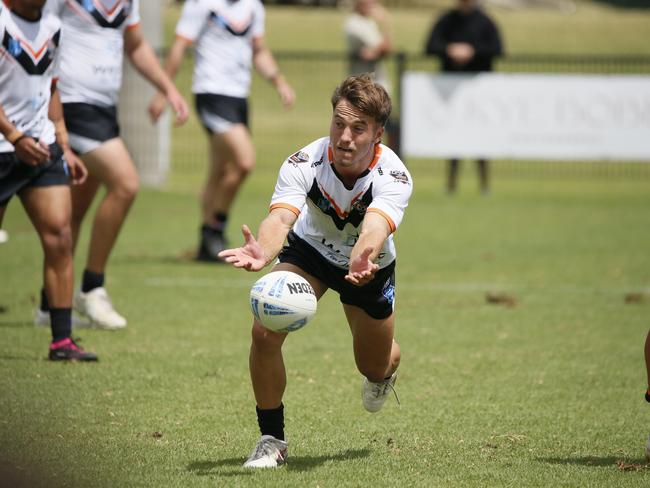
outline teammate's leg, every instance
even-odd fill
[[[22,203],[40,238],[44,254],[44,285],[50,306],[52,341],[50,348],[50,360],[74,360],[93,361],[97,360],[96,355],[84,351],[75,344],[71,337],[71,323],[73,280],[72,236],[70,221],[71,217],[70,187],[62,185],[40,187],[29,187],[20,192],[20,196]]]
[[[110,255],[139,189],[139,179],[135,165],[122,139],[114,138],[105,142],[95,149],[82,156],[91,177],[90,184],[72,192],[76,230],[74,234],[78,237],[80,225],[84,215],[88,209],[99,184],[106,188],[106,192],[98,206],[94,216],[86,263],[82,278],[81,291],[75,302],[77,310],[88,317],[98,327],[114,329],[126,327],[126,319],[116,312],[104,288],[105,272]]]
[[[217,255],[225,246],[224,233],[231,207],[242,184],[255,165],[255,151],[249,131],[244,124],[233,124],[227,131],[219,133],[212,133],[210,140],[210,164],[202,195],[201,204],[202,215],[201,244],[198,256],[199,260],[212,261],[218,261]]]

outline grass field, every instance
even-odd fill
[[[381,412],[371,416],[362,409],[349,334],[336,296],[326,294],[312,323],[290,337],[285,348],[289,382],[285,401],[290,457],[288,465],[276,471],[252,472],[239,468],[258,436],[247,366],[250,320],[247,291],[258,275],[223,267],[194,264],[186,257],[196,244],[201,163],[173,174],[165,191],[142,190],[115,251],[108,272],[108,286],[118,309],[130,319],[124,332],[79,331],[84,346],[100,354],[99,364],[50,364],[46,359],[49,332],[31,325],[41,279],[41,253],[36,235],[17,201],[11,202],[3,226],[11,235],[0,251],[0,487],[208,487],[536,487],[649,487],[650,471],[643,458],[643,446],[650,431],[650,406],[644,402],[643,342],[650,324],[650,178],[558,176],[496,178],[491,196],[479,196],[472,166],[465,166],[459,196],[445,197],[438,162],[408,161],[416,186],[405,220],[398,232],[397,337],[404,355],[397,385],[401,406],[391,398]],[[571,17],[553,11],[497,12],[517,52],[557,52],[563,37],[583,44],[566,48],[571,51],[649,54],[647,11],[623,11],[587,4]],[[239,243],[238,224],[256,225],[266,212],[280,157],[327,129],[328,104],[298,109],[287,119],[268,115],[278,103],[259,82],[255,87],[254,128],[260,163],[234,206],[229,238]],[[269,43],[285,50],[290,35],[302,35],[305,50],[335,47],[339,40],[313,26],[340,19],[340,12],[302,10],[298,20],[290,9],[269,9]],[[397,25],[405,46],[416,46],[430,20],[419,11],[398,12]],[[175,134],[175,153],[192,150],[204,140],[194,122]],[[527,34],[534,24],[549,32],[534,43]],[[87,225],[79,249],[87,246]],[[76,259],[78,272],[83,266],[82,253]],[[502,298],[489,304],[487,294]]]
[[[649,486],[650,470],[643,466],[643,445],[648,433],[649,406],[641,399],[645,383],[641,348],[650,315],[650,253],[650,182],[586,180],[497,181],[491,197],[476,196],[468,173],[462,193],[456,198],[442,197],[426,163],[411,165],[416,189],[407,217],[396,238],[399,249],[397,337],[404,349],[399,388],[401,407],[391,400],[379,415],[362,411],[349,334],[335,296],[325,295],[314,323],[291,337],[285,349],[290,382],[285,400],[292,459],[284,469],[253,474],[238,468],[258,436],[247,370],[250,319],[246,292],[256,276],[224,267],[188,263],[183,252],[195,244],[195,198],[185,194],[143,191],[113,257],[108,283],[117,305],[131,320],[126,332],[79,331],[87,347],[102,355],[99,365],[53,365],[45,360],[49,331],[33,328],[30,317],[40,283],[40,253],[36,237],[15,202],[10,207],[6,224],[12,239],[0,248],[2,283],[0,326],[4,337],[0,347],[1,473],[27,480],[23,486],[351,486]],[[255,224],[263,216],[271,187],[262,172],[253,176],[234,212],[234,221]],[[515,307],[486,303],[485,293],[500,293],[515,301]],[[625,304],[625,295],[632,292],[644,293],[640,303]],[[234,222],[230,238],[239,239]]]

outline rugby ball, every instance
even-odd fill
[[[317,299],[313,289],[307,280],[295,273],[287,271],[275,271],[267,274],[254,283],[250,292],[250,304],[253,315],[262,325],[270,330],[278,332],[291,332],[303,328],[317,311]]]

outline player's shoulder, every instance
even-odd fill
[[[376,166],[376,178],[386,183],[401,183],[412,187],[412,178],[410,173],[406,166],[393,150],[383,144],[380,146],[382,152]]]

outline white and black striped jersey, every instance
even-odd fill
[[[374,159],[366,171],[359,176],[352,188],[346,188],[333,165],[329,136],[316,140],[291,156],[282,164],[271,203],[270,210],[280,207],[287,208],[299,216],[292,230],[314,248],[329,262],[340,268],[348,268],[351,251],[358,239],[362,222],[367,212],[376,212],[385,218],[394,233],[403,218],[413,187],[411,176],[403,163],[391,149],[381,144],[376,145]],[[376,262],[382,268],[390,264],[397,257],[392,233],[385,242]]]
[[[260,0],[186,0],[176,30],[176,35],[196,44],[195,49],[196,58],[194,68],[192,89],[193,93],[210,93],[242,98],[248,97],[251,82],[252,52],[252,40],[264,35],[265,10]]]
[[[58,72],[59,80],[58,85],[63,103],[88,103],[93,105],[106,106],[116,105],[122,81],[123,47],[125,30],[140,25],[139,0],[48,0],[45,7],[46,11],[60,16],[63,26],[60,59]]]
[[[50,15],[42,15],[38,21],[29,21],[13,13],[0,1],[0,104],[7,117],[16,128],[26,134],[49,145],[55,141],[54,127],[48,116],[52,81],[61,33],[60,19]],[[0,133],[0,152],[14,152],[14,147]]]

